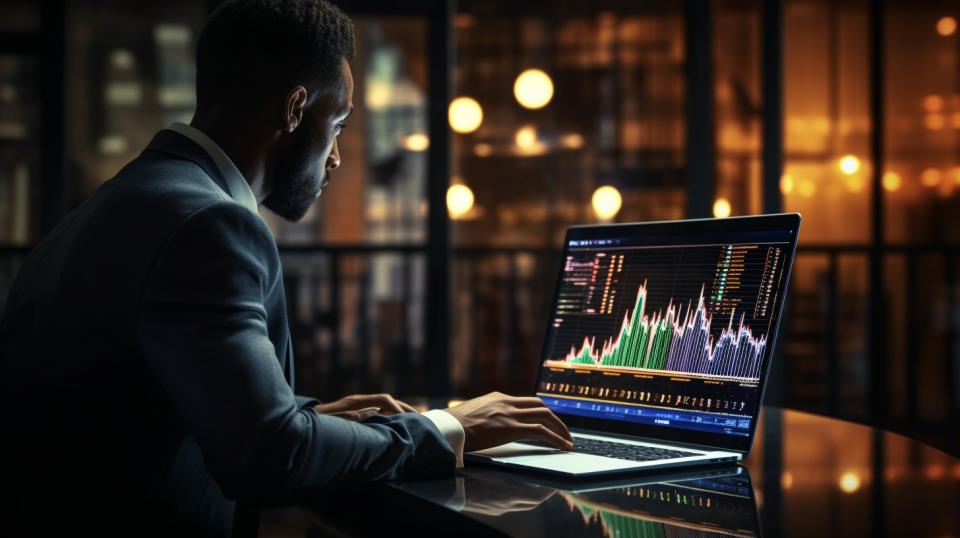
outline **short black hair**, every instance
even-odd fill
[[[197,48],[197,109],[203,110],[218,102],[250,104],[279,92],[284,92],[299,84],[321,94],[332,90],[340,81],[342,57],[351,62],[355,51],[353,23],[340,9],[323,0],[226,0],[214,10],[200,36]]]

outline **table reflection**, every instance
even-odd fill
[[[733,536],[758,536],[760,532],[756,501],[749,471],[739,465],[693,471],[665,473],[616,480],[564,481],[487,469],[472,468],[460,472],[454,482],[455,491],[445,491],[441,482],[422,482],[398,485],[408,493],[433,500],[509,535],[540,536],[589,536],[617,538],[642,537]]]

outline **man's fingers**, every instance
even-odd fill
[[[522,430],[527,432],[531,436],[536,439],[543,441],[561,450],[567,450],[571,449],[573,443],[564,439],[556,433],[547,427],[541,424],[528,424],[521,427]]]
[[[401,407],[403,410],[403,412],[417,412],[417,410],[412,406],[402,401],[397,400],[397,402]]]
[[[522,422],[529,423],[537,423],[545,425],[565,440],[572,441],[572,437],[567,427],[553,412],[546,408],[529,408],[514,411],[514,416]]]
[[[545,407],[543,401],[536,397],[509,397],[508,401],[518,408]]]

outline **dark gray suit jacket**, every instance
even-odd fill
[[[272,234],[261,218],[229,197],[224,180],[206,151],[181,134],[164,129],[147,148],[38,244],[19,271],[0,325],[0,414],[3,434],[1,466],[3,487],[19,498],[7,507],[22,515],[38,510],[55,514],[67,512],[82,525],[144,522],[147,530],[170,529],[226,534],[257,507],[295,502],[317,488],[333,484],[391,478],[452,474],[456,457],[433,423],[418,414],[376,417],[362,424],[320,415],[310,406],[315,401],[294,396],[292,355],[279,256]]]

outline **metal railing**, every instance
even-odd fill
[[[882,425],[907,432],[945,433],[954,449],[959,429],[960,295],[957,263],[960,245],[887,245],[875,251],[870,246],[851,244],[800,245],[787,304],[782,347],[786,369],[785,405],[871,423],[882,416]],[[410,245],[338,245],[280,246],[291,329],[298,365],[298,389],[329,397],[352,392],[387,391],[402,395],[431,394],[425,342],[426,247]],[[525,393],[533,385],[560,253],[558,249],[478,247],[455,247],[452,252],[451,352],[447,359],[455,394],[470,395],[493,389]],[[856,284],[866,278],[866,266],[871,255],[879,255],[886,270],[883,304],[890,305],[884,332],[867,334],[867,286]],[[0,252],[0,305],[28,248],[1,247]],[[861,344],[870,337],[886,347],[885,371],[868,376],[871,366]],[[889,407],[873,410],[867,392],[889,391]],[[932,297],[933,306],[922,301]]]

